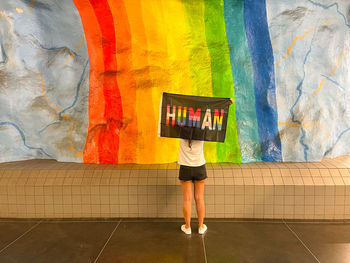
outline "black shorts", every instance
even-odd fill
[[[207,176],[205,164],[204,165],[195,167],[180,165],[179,175],[179,179],[185,181],[191,181],[189,180],[195,181],[199,181],[207,178]]]

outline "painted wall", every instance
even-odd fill
[[[323,158],[349,154],[350,120],[347,91],[350,81],[348,69],[350,65],[350,3],[346,0],[336,2],[305,0],[292,1],[286,0],[131,0],[13,0],[0,2],[0,162],[39,158],[51,158],[61,161],[93,163],[163,163],[177,161],[178,140],[158,137],[159,106],[162,92],[233,98],[225,143],[205,142],[205,157],[208,162],[298,161],[317,161]]]

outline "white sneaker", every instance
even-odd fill
[[[191,226],[190,228],[186,228],[186,226],[184,223],[181,227],[181,230],[186,234],[191,234]]]
[[[199,227],[198,229],[198,233],[200,234],[204,234],[207,230],[207,226],[204,224],[203,223],[203,227]]]

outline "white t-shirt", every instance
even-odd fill
[[[203,150],[204,141],[196,140],[192,140],[192,144],[190,149],[189,144],[189,140],[183,139],[180,138],[179,143],[179,149],[178,164],[182,165],[195,167],[198,166],[204,165],[206,161],[205,160]]]

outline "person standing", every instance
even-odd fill
[[[181,226],[182,231],[187,234],[191,234],[191,229],[190,225],[191,217],[191,211],[193,194],[192,190],[194,184],[194,193],[195,199],[198,218],[198,233],[203,234],[207,230],[207,226],[203,222],[204,220],[205,208],[203,195],[204,191],[204,186],[207,178],[203,148],[204,141],[194,140],[180,139],[179,144],[179,155],[178,164],[180,164],[179,179],[182,187],[183,197],[183,213],[186,224]]]
[[[183,194],[183,211],[185,222],[185,224],[181,225],[181,230],[188,235],[192,233],[190,224],[193,193],[192,191],[194,185],[194,194],[198,219],[198,233],[203,234],[207,231],[207,227],[204,223],[205,208],[204,199],[204,188],[207,176],[205,164],[206,163],[203,150],[204,141],[187,139],[179,139],[179,149],[178,164],[180,165],[179,174],[179,178]],[[231,97],[230,102],[230,106],[233,102]]]

